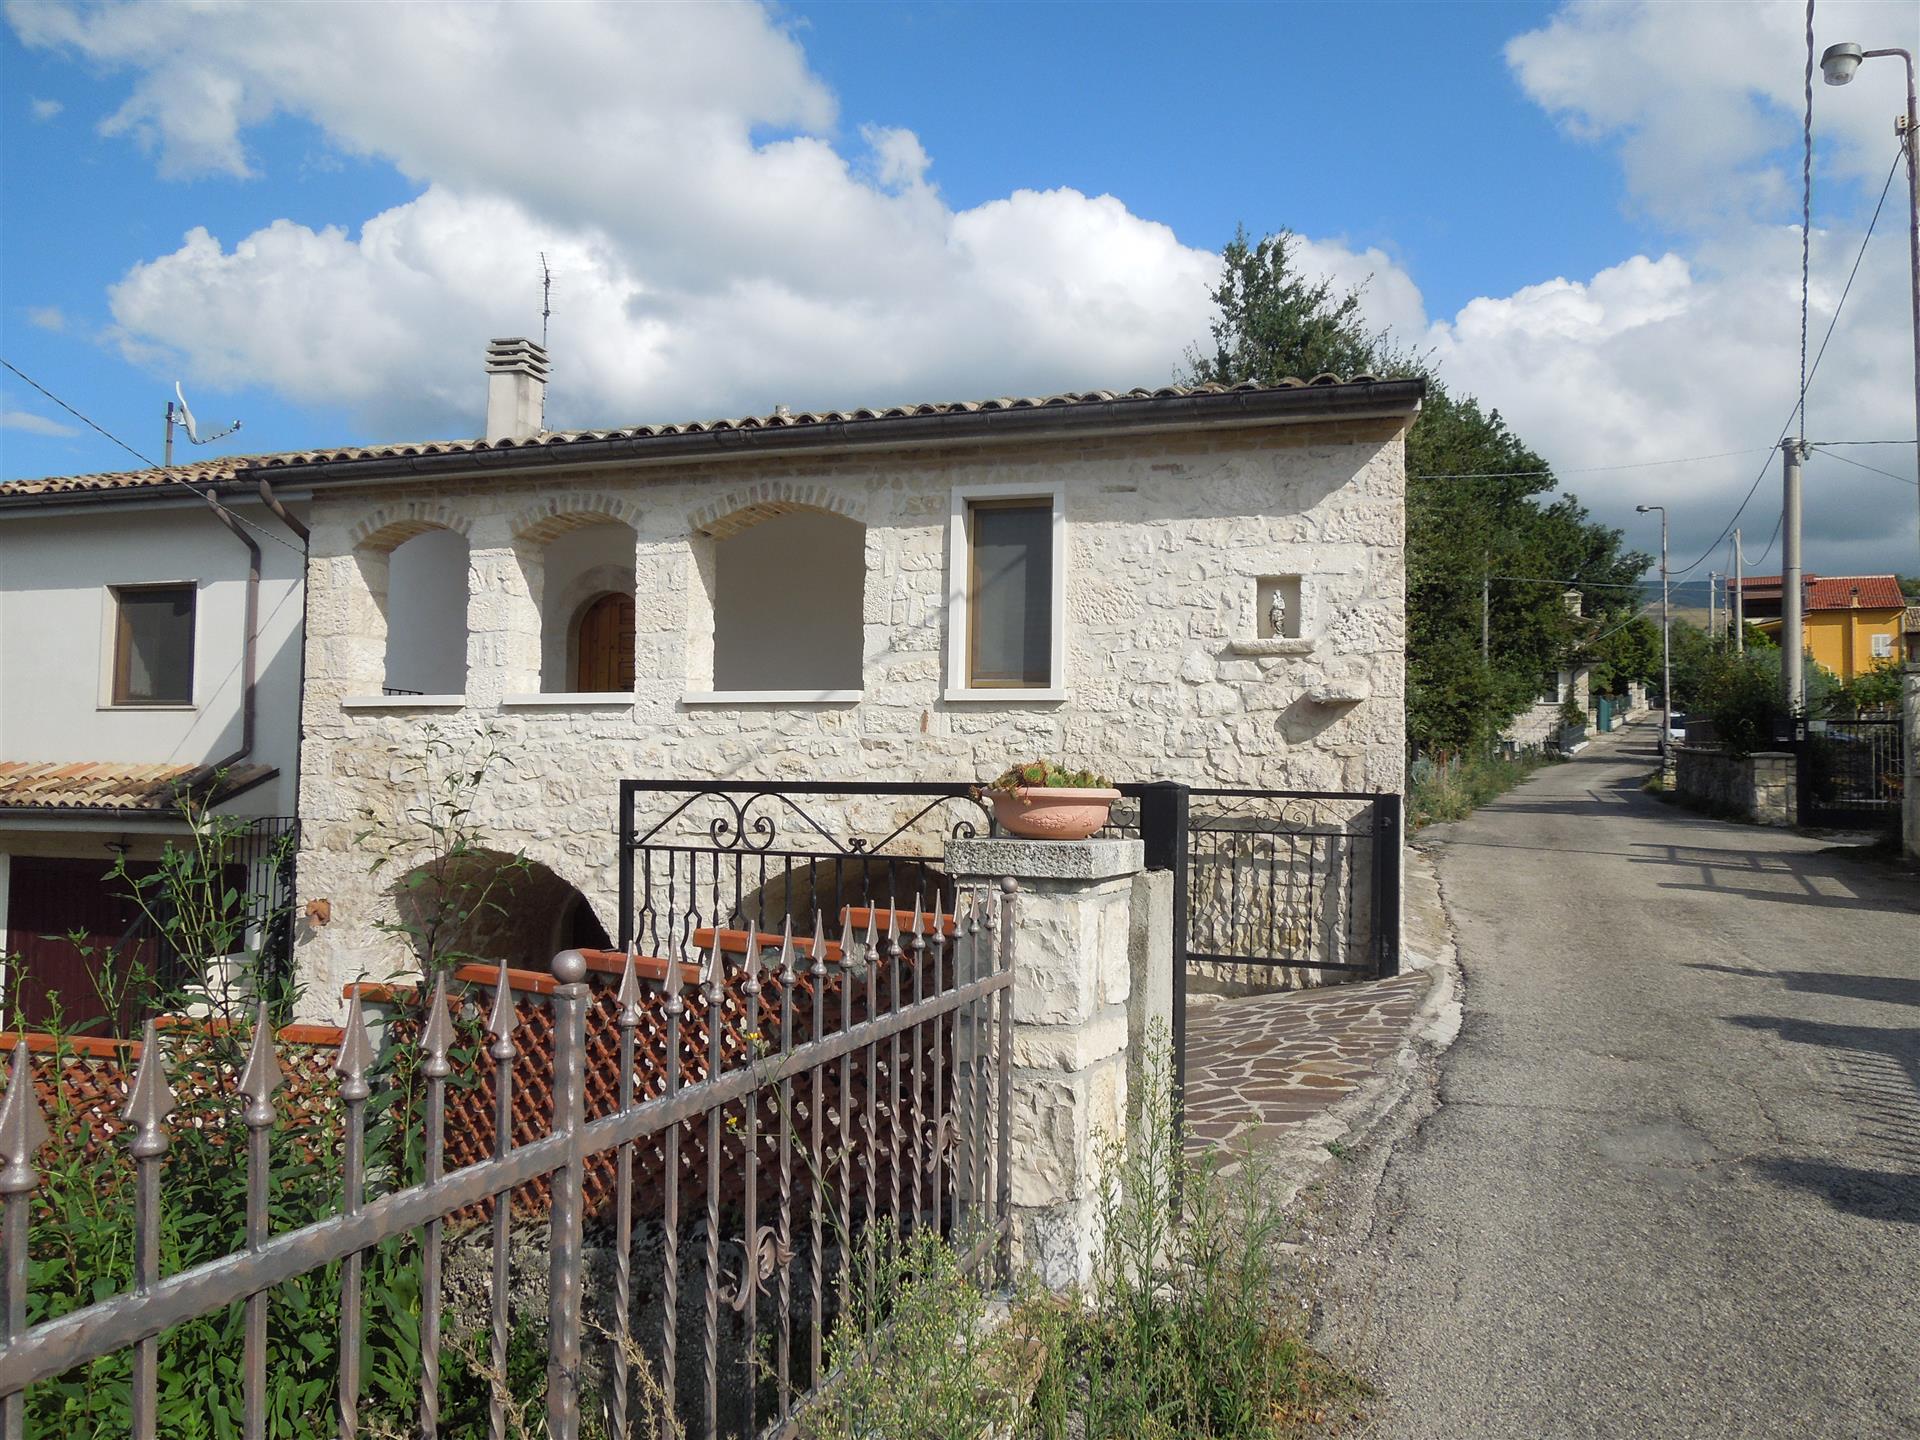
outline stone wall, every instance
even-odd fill
[[[615,812],[620,778],[943,781],[989,778],[1015,756],[1050,751],[1125,779],[1314,789],[1402,790],[1404,759],[1404,473],[1402,433],[1396,422],[1339,422],[808,457],[639,465],[324,492],[313,502],[301,796],[300,900],[330,899],[332,923],[302,935],[298,953],[309,1016],[333,1016],[344,980],[406,969],[404,950],[379,929],[406,854],[375,877],[361,834],[417,830],[402,813],[422,798],[407,761],[434,745],[449,772],[491,747],[502,757],[474,794],[471,818],[490,850],[523,851],[582,891],[608,932],[617,934]],[[772,704],[702,703],[685,698],[713,687],[712,538],[752,518],[799,507],[855,518],[864,527],[863,686],[856,700]],[[947,699],[947,525],[955,487],[978,485],[1061,487],[1066,519],[1065,698],[985,701]],[[543,549],[572,526],[610,520],[632,527],[637,608],[634,694],[569,700],[541,697]],[[394,546],[434,526],[457,530],[470,544],[466,692],[459,704],[379,700],[387,629],[384,568]],[[1262,579],[1300,576],[1300,637],[1262,638],[1256,607]]]
[[[1681,745],[1673,747],[1676,789],[1681,797],[1706,809],[1770,826],[1791,826],[1797,821],[1796,762],[1791,752],[1759,752],[1742,758],[1716,748]]]

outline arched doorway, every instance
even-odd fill
[[[457,857],[431,861],[402,876],[393,889],[401,926],[424,968],[470,962],[506,962],[513,967],[545,972],[558,950],[569,948],[607,948],[606,931],[581,891],[548,867],[527,857],[475,849]]]
[[[635,602],[632,595],[609,591],[595,597],[582,608],[577,624],[576,659],[573,689],[578,693],[605,693],[632,692],[634,685]]]

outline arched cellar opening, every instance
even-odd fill
[[[483,962],[545,972],[557,952],[571,948],[608,948],[608,932],[581,890],[540,862],[495,851],[481,850],[421,865],[403,875],[393,888],[400,920],[421,965]]]

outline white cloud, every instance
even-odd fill
[[[387,160],[422,186],[415,199],[349,227],[312,228],[285,219],[242,237],[192,230],[177,248],[133,267],[109,293],[117,340],[131,357],[216,385],[263,384],[298,402],[348,409],[372,439],[474,433],[482,398],[478,358],[489,335],[525,333],[539,314],[538,251],[555,267],[553,424],[595,426],[715,414],[1160,382],[1206,329],[1218,258],[1108,196],[1025,190],[957,211],[940,196],[937,162],[911,130],[872,122],[850,138],[793,33],[756,6],[236,6],[13,4],[9,10],[21,39],[132,74],[129,97],[104,127],[150,148],[165,174],[255,174],[248,130],[278,113],[311,120],[339,152]],[[1307,238],[1298,259],[1344,286],[1365,281],[1368,323],[1439,353],[1446,379],[1500,409],[1607,521],[1646,530],[1630,506],[1652,498],[1674,506],[1676,559],[1707,546],[1765,456],[1618,472],[1592,468],[1770,445],[1791,402],[1798,349],[1798,179],[1801,5],[1687,6],[1574,2],[1507,48],[1523,90],[1587,142],[1617,148],[1630,202],[1685,237],[1667,253],[1628,256],[1590,276],[1552,275],[1430,323],[1414,279],[1384,252]],[[1910,432],[1904,258],[1890,211],[1812,393],[1815,438],[1889,438]],[[1823,143],[1814,247],[1816,339],[1851,264],[1863,183],[1885,175],[1898,66],[1878,61],[1851,88],[1816,92]],[[1809,470],[1808,529],[1816,565],[1914,565],[1914,489],[1817,456]],[[1906,7],[1823,0],[1820,43],[1897,35]],[[1777,511],[1769,478],[1744,522],[1756,555]],[[1886,446],[1871,462],[1911,474],[1912,455]]]
[[[44,123],[57,117],[64,109],[63,103],[55,99],[33,98],[30,102],[30,113],[34,121]]]
[[[0,410],[0,429],[9,429],[40,436],[59,438],[70,437],[80,434],[78,430],[61,422],[31,412],[20,410]]]
[[[29,323],[40,329],[55,333],[65,332],[68,323],[67,318],[60,306],[49,305],[28,308],[26,312]]]

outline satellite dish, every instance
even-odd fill
[[[185,399],[181,383],[176,381],[176,395],[178,400],[177,419],[191,442],[197,445],[209,444],[237,432],[241,427],[241,422],[237,420],[225,429],[212,434],[203,436],[198,432],[196,420]]]

